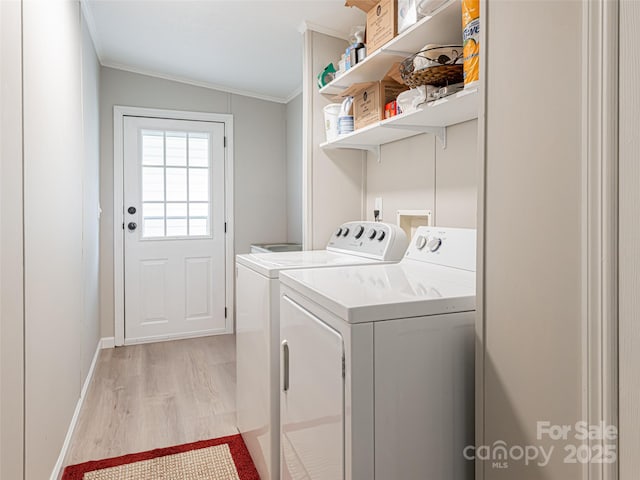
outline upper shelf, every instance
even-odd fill
[[[425,45],[433,43],[440,44],[462,44],[462,29],[461,0],[450,0],[430,16],[425,17],[389,42],[339,77],[320,89],[320,93],[324,95],[337,95],[350,86],[355,83],[374,81],[382,79],[389,69],[392,63],[403,59],[421,50]]]
[[[474,88],[462,91],[450,96],[429,103],[420,107],[416,111],[400,115],[372,124],[340,137],[330,142],[325,142],[319,146],[325,149],[359,149],[373,151],[379,153],[379,146],[423,133],[434,133],[440,140],[445,147],[446,143],[446,127],[474,119],[478,117],[479,96],[478,89]]]

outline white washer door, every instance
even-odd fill
[[[344,478],[344,383],[343,370],[344,348],[341,335],[284,295],[281,299],[280,333],[281,341],[281,439],[282,459],[281,472],[283,480],[340,480]]]

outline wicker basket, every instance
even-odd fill
[[[462,63],[458,63],[462,58],[462,46],[458,45],[448,45],[446,46],[440,46],[423,50],[405,59],[400,66],[400,73],[405,84],[411,88],[413,88],[424,85],[431,85],[439,87],[443,87],[452,84],[463,82],[463,67]],[[432,65],[421,69],[415,70],[415,60],[419,57]],[[442,51],[442,49],[452,49],[453,58],[446,55],[437,55],[438,51]]]

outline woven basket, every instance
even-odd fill
[[[411,88],[415,88],[424,85],[431,85],[439,87],[443,87],[452,84],[463,82],[463,65],[459,62],[462,57],[462,46],[456,45],[454,46],[441,46],[421,51],[405,59],[400,66],[400,73],[405,84]],[[414,63],[416,57],[422,57],[427,61],[437,63],[436,65],[430,66],[416,71]],[[455,58],[450,58],[442,55],[435,57],[433,53],[444,48],[449,48],[454,49]]]

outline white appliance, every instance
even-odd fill
[[[397,264],[343,267],[320,270],[296,270],[281,274],[280,327],[281,352],[281,413],[282,479],[309,480],[425,480],[468,480],[474,478],[474,463],[463,458],[463,447],[474,444],[474,404],[475,230],[432,227],[419,227],[402,261]]]
[[[238,255],[236,267],[236,339],[237,374],[237,424],[262,480],[280,480],[279,435],[279,277],[281,271],[303,268],[335,267],[342,265],[362,265],[386,262],[398,262],[402,257],[409,242],[405,234],[398,226],[374,222],[349,222],[340,226],[332,236],[325,250],[277,253]]]
[[[273,243],[271,244],[252,244],[250,248],[250,253],[277,253],[298,251],[302,251],[302,245],[297,243]]]

